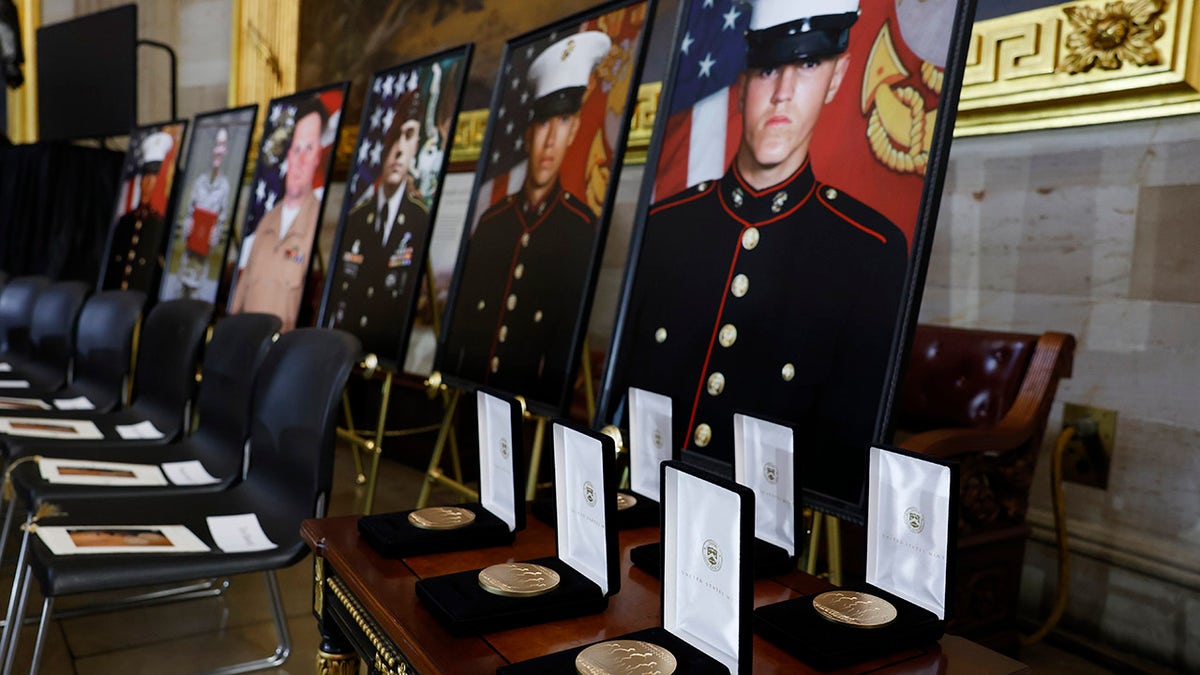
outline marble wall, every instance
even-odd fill
[[[1195,671],[1200,668],[1200,559],[1200,403],[1200,126],[1198,116],[1103,126],[955,140],[921,313],[923,322],[1030,332],[1055,330],[1073,333],[1078,340],[1073,378],[1062,383],[1035,485],[1031,517],[1036,531],[1027,558],[1022,610],[1036,620],[1047,614],[1055,585],[1047,461],[1064,402],[1102,407],[1119,413],[1108,489],[1067,484],[1066,501],[1074,560],[1072,599],[1064,625],[1082,634]]]

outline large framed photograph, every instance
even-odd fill
[[[185,525],[165,525],[65,526],[42,526],[37,529],[37,535],[54,555],[83,555],[120,553],[131,554],[194,553],[209,551],[209,547]]]
[[[136,127],[130,133],[128,149],[123,163],[113,222],[109,230],[98,286],[99,290],[128,289],[143,291],[149,296],[155,296],[162,269],[161,253],[165,216],[168,212],[178,160],[187,127],[185,120]]]
[[[619,0],[508,41],[500,69],[472,197],[435,362],[447,382],[465,388],[483,385],[525,397],[532,411],[559,416],[566,406],[576,368],[624,149],[654,0]]]
[[[274,314],[281,319],[284,333],[296,327],[312,261],[313,244],[320,225],[325,196],[342,121],[342,110],[349,83],[342,82],[273,99],[268,105],[258,157],[250,188],[251,202],[245,215],[238,261],[231,287],[229,313],[256,312]]]
[[[975,2],[876,0],[759,0],[753,7],[728,0],[693,0],[682,3],[674,60],[667,77],[606,372],[598,421],[627,425],[627,392],[632,386],[672,398],[672,435],[685,458],[727,471],[732,457],[735,412],[786,421],[798,430],[797,447],[806,504],[860,521],[868,447],[890,435],[891,408],[915,323],[948,151]]]
[[[248,151],[253,133],[258,105],[197,115],[194,119],[168,240],[164,273],[159,289],[159,301],[192,298],[215,303],[220,291],[233,218],[237,210]]]
[[[396,371],[402,365],[424,277],[428,246],[447,166],[466,74],[470,64],[470,44],[376,73],[370,82],[349,175],[340,222],[334,243],[318,325],[343,329],[360,337],[364,353],[375,353],[383,365]]]

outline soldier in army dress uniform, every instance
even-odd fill
[[[136,208],[124,214],[114,223],[109,240],[107,265],[100,285],[100,289],[133,289],[152,294],[160,267],[160,247],[163,222],[163,214],[158,213],[150,203],[162,164],[175,142],[167,132],[155,131],[141,141],[142,162],[138,169],[140,176],[140,203]]]
[[[438,365],[449,373],[539,401],[556,402],[561,394],[572,349],[572,337],[583,296],[596,238],[596,218],[585,202],[562,187],[558,173],[580,127],[579,111],[593,70],[611,48],[611,39],[602,32],[580,32],[553,44],[534,59],[528,72],[534,89],[533,117],[524,135],[529,162],[522,190],[493,205],[481,217],[471,240],[446,341]]]
[[[743,126],[740,147],[726,174],[718,180],[702,183],[655,205],[649,213],[628,318],[628,384],[672,397],[674,436],[683,447],[729,462],[732,456],[734,412],[773,418],[796,425],[804,439],[805,478],[839,494],[833,480],[852,493],[871,437],[887,368],[908,259],[906,236],[882,215],[816,177],[807,149],[823,105],[833,99],[846,73],[848,32],[857,17],[857,2],[843,0],[797,3],[786,0],[760,0],[754,8],[740,93]]]
[[[422,100],[418,89],[407,93],[396,104],[397,116],[382,141],[385,150],[381,175],[349,212],[341,241],[343,249],[335,264],[340,265],[329,300],[330,308],[326,315],[328,327],[341,328],[357,334],[365,352],[393,358],[404,346],[397,344],[397,322],[405,321],[422,276],[420,256],[425,249],[430,228],[429,211],[417,188],[417,178],[413,173],[419,143]]]

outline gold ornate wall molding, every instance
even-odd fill
[[[956,137],[1085,125],[1200,112],[1200,19],[1196,12],[1196,0],[1102,0],[1069,3],[975,23],[971,38],[955,133]]]
[[[233,0],[231,35],[231,68],[228,91],[228,103],[232,107],[258,102],[261,111],[271,99],[295,91],[298,60],[298,47],[300,0]]]
[[[17,0],[16,4],[21,30],[21,38],[25,62],[23,69],[25,81],[21,88],[7,91],[7,126],[9,138],[15,143],[30,143],[38,140],[37,79],[37,55],[36,30],[41,24],[41,0]]]

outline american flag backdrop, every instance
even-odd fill
[[[912,239],[925,177],[922,163],[927,157],[941,94],[940,83],[951,35],[947,20],[953,16],[954,0],[930,0],[920,3],[903,3],[898,0],[860,0],[860,18],[850,31],[849,70],[834,100],[825,106],[809,150],[818,179],[844,189],[883,214]],[[675,47],[678,51],[673,92],[667,106],[668,118],[654,186],[654,201],[660,201],[698,183],[723,176],[738,149],[742,119],[738,107],[738,77],[745,64],[745,32],[748,28],[751,8],[744,0],[684,0],[688,5]],[[909,47],[909,39],[922,48]]]
[[[582,105],[580,129],[561,169],[561,181],[565,189],[586,199],[595,213],[599,214],[601,205],[594,198],[595,190],[588,190],[592,171],[599,165],[611,169],[615,145],[625,130],[621,128],[626,107],[630,104],[629,85],[643,33],[646,16],[646,3],[635,3],[573,26],[550,31],[508,45],[507,56],[497,85],[501,91],[500,103],[489,113],[489,123],[493,128],[473,215],[472,229],[487,208],[522,187],[527,167],[525,131],[532,117],[533,94],[527,76],[532,61],[545,49],[558,40],[572,33],[594,30],[604,31],[613,40],[613,47],[607,59],[597,67],[592,80],[599,85],[589,88]]]

